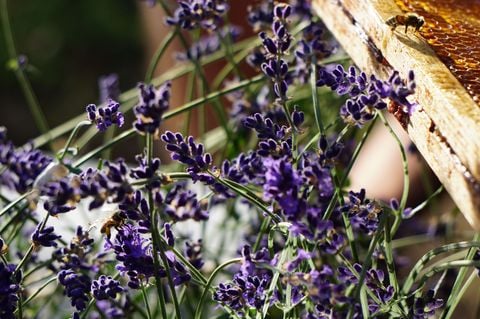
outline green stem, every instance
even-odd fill
[[[13,201],[11,202],[0,211],[0,217],[1,217],[18,204],[24,199],[28,197],[29,195],[33,193],[33,191],[32,191],[25,193],[17,198]]]
[[[29,248],[25,255],[24,255],[22,259],[16,267],[14,273],[15,274],[19,272],[30,256],[34,250],[35,247],[35,243],[32,243]],[[45,227],[49,217],[49,213],[47,212],[43,220],[40,225],[39,230],[40,233],[44,228]]]
[[[59,153],[62,155],[58,155],[58,158],[59,162],[63,162],[63,160],[69,149],[72,142],[74,138],[77,134],[80,128],[84,126],[88,126],[92,124],[92,122],[87,120],[83,121],[82,121],[77,124],[71,133],[63,149]]]
[[[396,295],[398,295],[399,291],[399,287],[395,269],[395,266],[393,256],[392,240],[390,230],[390,226],[391,226],[390,222],[389,217],[387,217],[384,230],[384,235],[385,257],[386,261],[387,269],[389,275],[389,279],[390,283],[393,287]]]
[[[371,266],[373,253],[382,235],[382,232],[377,232],[373,238],[371,242],[363,263],[362,264],[362,271],[358,280],[355,291],[354,298],[356,300],[358,300],[361,294],[364,289],[364,282],[366,277],[367,269]],[[380,222],[379,229],[383,228],[386,221],[386,215],[382,215]],[[368,305],[362,304],[362,312],[369,313]],[[348,318],[351,318],[353,315],[354,308],[353,305],[350,308],[348,315]]]
[[[459,294],[460,289],[463,285],[463,282],[467,272],[467,268],[462,268],[458,273],[456,279],[446,303],[445,308],[440,317],[440,319],[446,319],[450,318],[454,311],[460,299]],[[472,260],[476,253],[480,247],[480,243],[478,242],[480,239],[480,233],[476,233],[471,244],[472,244],[468,251],[467,255],[464,260]],[[475,243],[476,245],[472,245]]]
[[[148,202],[151,213],[150,229],[152,236],[152,251],[154,263],[155,276],[157,295],[159,301],[162,314],[163,318],[167,318],[167,314],[162,282],[160,275],[160,271],[159,250],[162,251],[158,237],[159,233],[158,226],[158,212],[155,207],[154,209],[152,192],[149,189],[148,194]],[[153,137],[151,134],[147,134],[145,138],[146,138],[146,151],[147,161],[149,165],[152,161],[153,153]]]
[[[22,90],[37,127],[42,133],[48,136],[49,132],[49,128],[44,114],[35,95],[28,79],[25,75],[21,67],[17,65],[14,72]],[[3,28],[7,51],[10,59],[14,61],[18,59],[13,36],[9,19],[8,11],[7,0],[1,0],[0,15],[1,15]],[[47,138],[52,150],[51,138]]]
[[[469,251],[466,258],[472,258],[475,252],[480,246],[480,242],[475,241],[479,239],[477,234],[473,242],[461,242],[445,245],[431,250],[419,259],[408,275],[402,288],[402,294],[405,295],[409,292],[414,282],[418,275],[422,270],[427,263],[438,255],[442,253],[449,252],[449,253],[469,248]],[[454,285],[451,293],[455,292],[455,288],[459,289],[462,281],[463,281],[462,272],[460,272]],[[450,295],[454,297],[454,294]],[[459,280],[460,276],[462,278]]]
[[[150,83],[151,79],[152,79],[158,63],[177,34],[177,30],[175,29],[176,30],[171,30],[163,40],[154,54],[154,55],[151,60],[147,69],[145,80],[146,83]]]
[[[33,299],[45,288],[51,283],[57,280],[57,276],[53,276],[48,280],[40,287],[30,296],[22,303],[22,306],[25,306]]]
[[[142,281],[141,285],[141,289],[144,302],[147,311],[147,315],[148,319],[152,319],[151,310],[148,300],[148,296],[146,292],[145,286],[144,285]],[[165,313],[163,318],[167,318]],[[159,284],[158,282],[157,285]]]
[[[406,152],[404,147],[402,143],[386,119],[382,112],[377,112],[379,116],[383,123],[397,143],[401,154],[403,167],[403,172],[404,176],[403,181],[403,189],[402,196],[399,207],[398,211],[396,214],[396,218],[394,223],[391,229],[391,237],[393,237],[397,231],[400,225],[402,220],[401,215],[404,210],[405,209],[409,193],[410,182],[409,175],[408,162]]]
[[[317,79],[316,75],[317,75],[317,63],[315,56],[314,56],[312,60],[311,67],[312,68],[311,73],[310,82],[312,94],[312,99],[314,112],[317,126],[318,129],[320,134],[323,135],[324,133],[324,129],[321,116],[321,112],[320,105],[318,99],[317,84],[316,86]]]

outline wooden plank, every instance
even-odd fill
[[[386,78],[395,68],[405,77],[410,69],[415,71],[417,87],[414,97],[422,107],[411,116],[407,131],[421,153],[452,197],[471,225],[478,230],[480,226],[480,145],[480,108],[457,79],[450,72],[420,35],[411,32],[404,34],[400,27],[394,32],[384,23],[389,17],[402,13],[393,0],[313,0],[313,7],[326,25],[358,66],[367,72],[376,74],[379,78]]]

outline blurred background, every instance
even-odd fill
[[[146,6],[144,2],[105,0],[101,1],[91,0],[74,1],[53,0],[49,1],[8,1],[9,14],[17,52],[26,56],[28,60],[27,74],[50,126],[54,127],[84,111],[87,104],[99,102],[97,79],[101,76],[115,72],[120,76],[120,89],[125,90],[134,86],[143,77],[146,63],[146,55],[139,14],[139,6]],[[13,72],[7,68],[8,57],[5,48],[5,41],[2,30],[0,37],[0,125],[7,126],[9,138],[17,145],[22,144],[39,134],[18,83]]]

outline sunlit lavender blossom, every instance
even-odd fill
[[[183,1],[179,1],[179,6],[176,10],[173,17],[168,17],[166,20],[167,24],[179,26],[184,29],[192,29],[201,28],[209,30],[215,30],[222,22],[222,15],[228,10],[228,3],[224,0],[185,0]]]
[[[270,37],[264,32],[259,33],[263,45],[267,53],[266,58],[267,60],[261,66],[262,70],[267,76],[271,78],[274,83],[274,91],[277,98],[283,102],[287,100],[286,94],[288,89],[287,72],[288,74],[288,62],[282,58],[288,51],[292,41],[292,38],[287,29],[287,19],[291,13],[291,6],[284,4],[279,4],[274,7],[274,20],[272,24],[273,37]]]
[[[176,55],[176,59],[180,61],[194,60],[198,60],[202,57],[207,56],[216,52],[221,49],[222,41],[220,37],[228,39],[234,41],[238,38],[241,33],[240,27],[234,26],[229,26],[221,29],[215,34],[203,37],[198,41],[190,45],[190,46],[186,52],[178,52]]]
[[[42,152],[36,149],[30,144],[20,148],[16,148],[12,142],[7,140],[7,131],[4,127],[0,127],[0,163],[2,167],[2,172],[0,175],[0,183],[5,186],[20,193],[24,193],[30,189],[37,178],[52,161],[53,159]]]
[[[42,224],[39,224],[32,235],[31,239],[35,247],[36,246],[53,247],[57,247],[58,245],[56,241],[61,237],[60,235],[56,235],[54,232],[54,227],[52,226],[45,227],[41,229]]]
[[[208,173],[209,170],[213,169],[213,162],[211,154],[205,152],[203,144],[199,143],[197,144],[192,136],[185,139],[180,133],[174,133],[167,130],[161,137],[166,144],[166,148],[171,154],[172,159],[187,165],[187,171],[195,182],[200,181],[208,185],[211,185],[215,183],[215,178]]]
[[[96,105],[90,103],[86,108],[88,118],[91,122],[96,124],[97,129],[102,132],[108,128],[113,125],[117,125],[118,127],[122,127],[124,123],[124,117],[123,113],[119,111],[120,105],[119,103],[111,99],[109,99],[106,107],[100,108],[97,109]]]
[[[209,216],[203,204],[197,200],[197,194],[189,190],[185,189],[185,185],[177,184],[169,191],[165,197],[164,204],[165,202],[165,213],[174,221],[182,221],[192,219],[196,221],[207,220]]]
[[[82,311],[86,308],[89,298],[88,296],[90,292],[91,280],[86,274],[78,273],[71,269],[66,270],[61,270],[58,274],[58,278],[59,282],[63,285],[65,289],[65,293],[71,300],[71,304],[77,311]]]
[[[97,300],[115,299],[118,294],[124,291],[124,289],[118,281],[109,276],[102,275],[96,280],[92,281],[91,289],[92,293]]]
[[[201,239],[200,239],[195,242],[191,241],[187,241],[185,244],[186,246],[184,252],[185,250],[185,255],[189,261],[196,269],[200,269],[204,266],[204,262],[202,254],[202,250],[203,244]]]
[[[134,226],[129,225],[125,225],[119,229],[110,247],[114,251],[116,258],[120,263],[116,267],[122,274],[126,274],[129,278],[128,286],[133,289],[138,289],[151,277],[155,275],[154,263],[152,253],[151,241],[148,239],[143,237]],[[162,278],[165,274],[163,268],[162,271]]]
[[[335,68],[327,67],[319,69],[319,74],[317,78],[317,86],[328,85],[340,95],[348,94],[349,98],[341,108],[339,113],[345,122],[354,125],[361,127],[367,122],[373,119],[376,111],[385,109],[387,105],[383,100],[388,98],[403,107],[405,114],[411,115],[416,108],[417,104],[409,102],[407,97],[414,93],[415,85],[413,70],[409,72],[407,81],[402,80],[397,71],[393,72],[388,81],[383,81],[379,80],[372,74],[369,79],[363,71],[357,75],[358,71],[353,66],[346,72],[341,65],[337,65]]]
[[[160,125],[162,121],[162,116],[169,107],[171,83],[170,82],[166,82],[157,89],[151,84],[140,83],[138,86],[139,92],[139,102],[134,108],[134,113],[136,117],[136,120],[133,125],[137,131],[143,134],[148,133],[152,134],[158,138]]]

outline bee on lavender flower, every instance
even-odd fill
[[[385,23],[390,26],[392,31],[393,31],[400,25],[405,26],[405,33],[407,33],[408,27],[411,26],[415,28],[415,32],[419,31],[420,28],[424,25],[425,21],[425,19],[421,16],[415,13],[410,12],[405,14],[392,16],[393,17],[388,18]]]
[[[100,227],[100,233],[104,235],[109,239],[111,238],[111,229],[114,228],[118,230],[118,228],[124,225],[125,223],[126,216],[122,213],[118,211],[113,213],[108,217],[99,222],[103,223]],[[94,223],[89,229],[96,227],[96,223]]]

